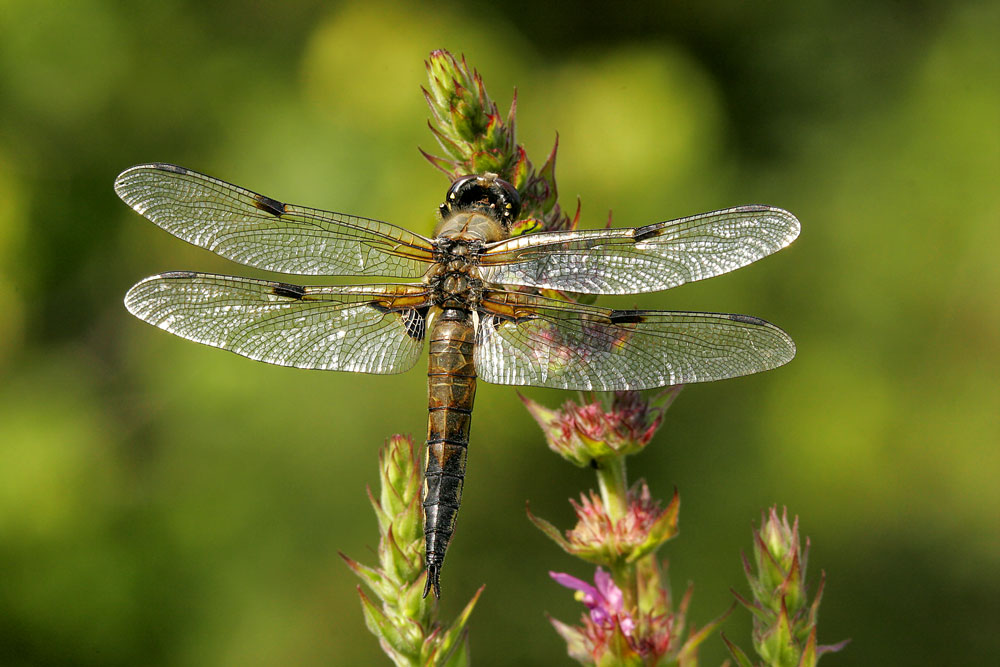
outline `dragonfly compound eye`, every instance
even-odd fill
[[[508,222],[512,222],[519,217],[521,209],[521,203],[519,194],[516,188],[510,183],[501,179],[496,178],[494,182],[495,186],[499,187],[503,194],[502,201],[502,214]]]
[[[506,223],[513,222],[519,216],[521,207],[519,195],[515,187],[491,172],[481,175],[470,175],[462,176],[453,183],[447,193],[444,208],[454,211],[459,210],[469,210],[480,211]]]

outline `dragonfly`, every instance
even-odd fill
[[[432,238],[382,221],[290,204],[179,166],[153,162],[128,168],[115,181],[116,194],[137,212],[176,237],[241,264],[272,272],[313,276],[363,276],[404,282],[317,286],[186,271],[164,273],[141,280],[126,293],[125,306],[135,316],[175,335],[263,362],[292,367],[380,374],[403,373],[416,364],[428,339],[428,421],[423,492],[426,578],[424,592],[440,597],[440,571],[455,528],[464,485],[467,452],[477,378],[490,383],[594,391],[635,390],[743,376],[781,366],[795,356],[795,343],[785,331],[757,317],[735,314],[605,308],[556,298],[560,293],[613,295],[655,292],[726,273],[778,251],[798,237],[801,223],[790,212],[770,206],[746,205],[638,227],[540,232],[511,236],[510,229],[520,216],[521,200],[515,187],[491,172],[460,177],[448,188]]]

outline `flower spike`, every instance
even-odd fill
[[[422,90],[431,112],[429,126],[437,143],[448,157],[438,157],[421,150],[424,157],[453,180],[463,175],[492,172],[514,185],[522,201],[522,218],[530,224],[515,224],[511,231],[512,235],[533,231],[575,230],[577,218],[566,217],[556,202],[555,161],[555,146],[541,170],[535,170],[522,146],[515,141],[517,98],[515,91],[506,119],[501,116],[497,106],[487,92],[480,74],[469,67],[464,57],[458,59],[446,51],[439,50],[431,53],[425,64],[428,75],[428,86]]]
[[[436,606],[420,593],[433,582],[424,571],[424,547],[421,496],[421,464],[419,452],[409,436],[393,435],[380,451],[380,491],[377,496],[369,489],[368,493],[378,521],[380,536],[377,552],[379,567],[369,567],[341,554],[348,567],[360,578],[372,595],[358,588],[367,628],[379,639],[380,646],[396,665],[451,665],[468,663],[467,621],[481,593],[481,588],[449,628],[437,621]]]
[[[823,654],[838,651],[846,645],[846,641],[834,645],[818,646],[816,640],[818,608],[826,578],[822,573],[814,600],[810,604],[806,583],[806,565],[808,557],[809,543],[808,538],[803,549],[800,542],[797,516],[790,525],[786,508],[779,517],[776,507],[772,507],[761,517],[761,526],[753,531],[753,544],[754,568],[744,553],[742,560],[753,598],[749,600],[734,592],[737,601],[753,614],[753,646],[763,665],[778,667],[814,667]],[[727,645],[734,659],[740,666],[753,665],[745,653],[726,638]]]

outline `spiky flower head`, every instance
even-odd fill
[[[786,507],[779,518],[776,507],[772,507],[762,515],[760,529],[753,529],[754,547],[754,567],[743,554],[744,570],[750,585],[753,601],[748,600],[733,592],[738,601],[753,613],[754,619],[753,641],[754,649],[765,665],[776,667],[813,667],[824,653],[839,651],[847,642],[818,647],[816,637],[818,613],[826,575],[821,575],[815,596],[810,604],[806,583],[806,569],[809,547],[808,537],[803,548],[800,542],[797,517],[790,525]],[[738,647],[726,640],[732,654],[741,667],[750,667],[753,663]]]
[[[457,59],[448,51],[438,50],[431,53],[426,63],[429,84],[423,91],[432,115],[429,126],[435,138],[448,157],[437,157],[421,151],[432,164],[454,180],[463,175],[492,172],[514,185],[521,198],[523,219],[513,227],[512,235],[533,231],[551,231],[576,228],[579,212],[572,218],[563,214],[557,202],[557,190],[555,177],[556,143],[542,168],[536,171],[522,146],[516,143],[516,92],[506,119],[501,116],[495,103],[488,94],[480,74],[468,66],[464,57]]]
[[[667,507],[652,497],[646,483],[641,480],[626,493],[626,511],[619,517],[612,516],[604,500],[594,491],[581,496],[580,503],[570,500],[577,515],[577,524],[563,536],[554,525],[528,512],[529,517],[535,525],[567,552],[594,564],[615,567],[623,563],[632,563],[646,555],[654,552],[667,541],[676,536],[679,507],[679,497],[676,492]]]
[[[568,400],[559,410],[553,410],[525,397],[520,397],[544,432],[549,448],[567,460],[581,467],[598,464],[607,459],[637,453],[649,443],[662,421],[663,415],[681,389],[678,384],[649,397],[634,391],[619,391],[592,396],[590,402],[579,404]]]
[[[435,607],[422,595],[425,577],[420,457],[410,436],[395,435],[389,438],[380,452],[380,492],[377,499],[369,488],[369,497],[376,514],[380,536],[377,552],[379,567],[369,567],[340,554],[349,567],[361,579],[378,601],[374,600],[358,586],[367,627],[378,639],[383,650],[397,666],[468,664],[468,652],[466,624],[482,589],[478,591],[450,627],[444,627],[437,621]]]

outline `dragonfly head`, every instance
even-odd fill
[[[499,178],[497,174],[488,172],[483,174],[462,176],[452,183],[440,208],[442,216],[459,211],[477,211],[496,219],[507,228],[519,217],[521,206],[519,194],[512,184]]]

